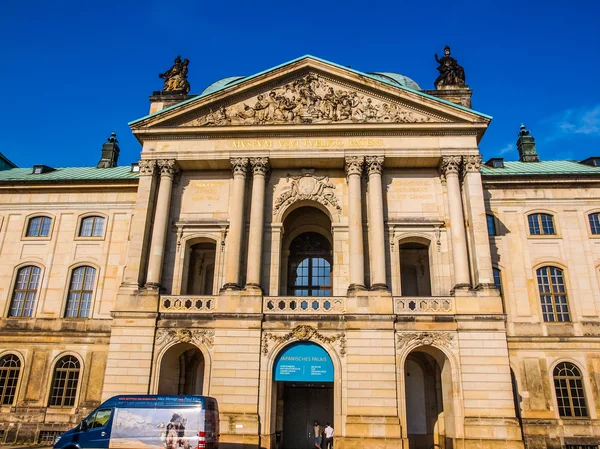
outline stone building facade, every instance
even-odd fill
[[[482,165],[478,146],[492,118],[470,108],[470,91],[466,86],[425,92],[403,75],[360,72],[312,57],[303,57],[253,76],[220,80],[198,95],[158,93],[151,98],[151,114],[129,124],[142,146],[140,163],[131,167],[115,166],[119,151],[115,135],[104,146],[99,167],[6,169],[0,172],[0,431],[4,442],[46,440],[76,424],[104,400],[116,394],[205,394],[218,398],[221,415],[221,447],[288,448],[310,446],[312,420],[332,421],[339,449],[364,447],[443,448],[549,448],[600,443],[597,414],[600,410],[599,345],[600,171],[594,158],[581,162],[565,161],[539,162],[532,137],[523,129],[519,136],[520,162],[493,159]],[[324,353],[331,370],[313,365],[307,379],[297,377],[290,353],[299,348],[310,354]]]

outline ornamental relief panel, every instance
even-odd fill
[[[214,343],[214,330],[198,329],[167,328],[169,329],[159,328],[156,334],[156,339],[155,350],[158,354],[165,346],[175,343],[190,343],[198,346],[203,345],[211,351]]]
[[[305,174],[293,176],[288,174],[286,178],[286,183],[280,189],[279,194],[275,199],[273,207],[273,214],[277,215],[280,210],[284,210],[293,203],[303,200],[313,200],[331,209],[336,210],[338,214],[341,213],[341,207],[338,199],[335,194],[335,185],[330,181],[328,176],[315,176],[311,173],[303,173]]]
[[[431,332],[397,332],[397,348],[400,349],[406,346],[431,346],[453,350],[456,348],[457,342],[455,338],[455,333],[443,331],[435,331]]]
[[[309,325],[298,325],[289,332],[283,335],[275,334],[267,332],[263,334],[261,345],[261,351],[263,355],[267,356],[270,350],[269,347],[270,340],[277,344],[287,342],[293,339],[301,341],[317,341],[323,343],[333,344],[337,342],[339,346],[339,353],[341,357],[344,357],[346,353],[346,337],[344,332],[330,336],[323,335],[316,329]]]
[[[301,77],[235,104],[218,106],[205,111],[200,117],[180,125],[186,127],[246,125],[309,124],[349,123],[415,123],[449,121],[440,117],[430,116],[393,101],[376,97],[348,87],[336,84],[315,73],[308,73]]]

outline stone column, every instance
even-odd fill
[[[493,286],[493,278],[490,248],[484,199],[480,169],[482,159],[481,155],[463,156],[463,170],[464,174],[463,187],[467,200],[467,214],[469,226],[468,227],[472,249],[473,276],[474,275],[473,283],[475,287],[488,287]]]
[[[244,202],[246,178],[248,163],[248,158],[231,158],[231,163],[233,174],[233,182],[230,209],[230,221],[227,241],[226,266],[225,283],[222,290],[229,289],[240,290],[239,284],[241,249],[244,213]]]
[[[258,158],[249,158],[253,173],[253,178],[251,204],[247,270],[246,283],[245,288],[262,290],[261,285],[261,259],[263,247],[264,205],[266,179],[269,168],[269,159],[265,157]]]
[[[149,247],[151,231],[152,215],[154,211],[154,201],[157,185],[156,168],[157,164],[156,160],[139,160],[139,178],[137,198],[133,215],[132,220],[126,266],[124,275],[123,286],[133,288],[137,290],[143,284],[146,273],[146,264]]]
[[[360,156],[351,156],[345,158],[345,165],[348,181],[348,205],[349,237],[349,252],[350,256],[349,261],[350,265],[349,276],[349,292],[365,290],[364,279],[364,259],[362,217],[361,192],[361,178],[364,162],[364,157]]]
[[[172,159],[162,159],[157,161],[160,169],[160,182],[156,204],[156,208],[154,224],[150,249],[150,255],[146,283],[146,287],[157,287],[160,285],[164,254],[169,215],[169,211],[173,179],[174,175],[177,171],[176,161]]]
[[[382,176],[384,156],[367,156],[366,161],[369,179],[368,191],[369,195],[368,211],[369,229],[369,241],[371,246],[370,259],[372,266],[371,290],[382,290],[387,291],[385,255],[386,253],[384,229],[384,218],[382,188]]]
[[[455,287],[470,287],[470,281],[466,237],[465,226],[459,178],[459,172],[462,160],[462,156],[443,156],[440,167],[441,172],[446,177],[450,226],[453,256],[455,279]]]

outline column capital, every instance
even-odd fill
[[[165,176],[169,176],[171,177],[175,175],[179,170],[175,160],[173,159],[158,159],[158,166],[160,169],[160,173],[161,177]]]
[[[254,176],[260,175],[265,176],[267,175],[270,169],[269,157],[254,157],[249,159],[252,170]]]
[[[345,159],[345,169],[347,176],[353,175],[355,174],[362,175],[363,168],[365,159],[363,156],[347,156]]]
[[[155,171],[157,164],[156,160],[139,160],[138,164],[140,171],[140,176],[153,176],[155,173]]]
[[[368,173],[369,175],[373,174],[377,174],[381,175],[383,171],[384,156],[366,156],[365,159],[367,167]]]
[[[467,156],[463,156],[463,170],[465,173],[474,172],[480,172],[480,170],[482,159],[482,155],[469,155]]]
[[[248,158],[242,157],[238,157],[234,158],[231,158],[230,161],[232,169],[234,176],[237,175],[241,175],[245,177],[247,173],[248,165]]]
[[[462,160],[462,156],[443,156],[440,163],[439,168],[442,174],[442,175],[446,176],[450,174],[454,174],[458,175],[460,170]]]

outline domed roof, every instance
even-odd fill
[[[398,73],[390,72],[370,72],[369,75],[403,87],[409,88],[409,89],[421,91],[422,90],[416,82],[410,78]]]
[[[213,83],[204,89],[200,95],[203,96],[217,91],[227,86],[227,85],[246,77],[244,76],[233,76],[231,77],[227,77],[219,80]]]

